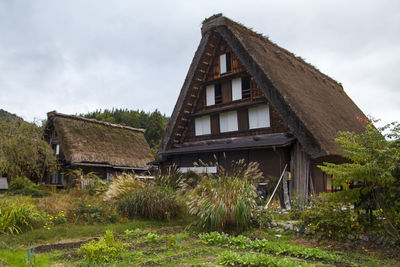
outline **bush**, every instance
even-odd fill
[[[231,229],[240,230],[247,228],[250,224],[252,211],[256,206],[255,200],[257,196],[255,187],[245,178],[234,176],[221,176],[219,177],[205,177],[201,182],[188,196],[188,201],[189,213],[198,217],[200,226],[204,228],[215,230]]]
[[[118,201],[117,206],[119,213],[123,216],[130,218],[136,217],[136,216],[149,219],[167,219],[177,217],[181,211],[182,208],[177,199],[177,195],[175,191],[171,189],[153,185],[141,188],[138,188]]]
[[[324,238],[343,240],[346,239],[350,235],[356,236],[363,231],[363,226],[359,224],[357,213],[350,207],[335,201],[330,200],[330,195],[321,194],[320,196],[312,200],[310,208],[304,210],[300,218],[302,224],[312,232],[317,234]]]
[[[253,226],[258,227],[264,229],[269,228],[270,224],[272,221],[272,217],[270,213],[263,207],[259,208],[257,208],[253,210],[252,218],[252,222]]]
[[[78,250],[78,254],[83,256],[85,261],[91,264],[108,263],[116,260],[121,257],[122,253],[126,250],[126,245],[119,241],[115,241],[114,236],[112,231],[106,231],[105,236],[98,241],[92,241],[88,243],[81,246]]]
[[[15,234],[19,234],[25,231],[38,227],[42,226],[45,222],[45,214],[37,209],[30,201],[28,198],[16,197],[11,198],[3,198],[0,202],[0,232],[5,233]]]
[[[40,189],[38,185],[34,183],[29,179],[25,177],[16,177],[10,181],[9,190],[10,193],[13,194],[30,195],[36,197],[40,197],[44,195],[44,191]]]

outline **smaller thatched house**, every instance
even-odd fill
[[[85,173],[94,172],[101,178],[109,180],[117,173],[125,171],[132,171],[136,173],[144,173],[151,167],[147,164],[155,159],[144,136],[144,130],[80,117],[76,116],[62,114],[54,111],[48,113],[48,120],[46,124],[44,136],[45,140],[49,142],[57,155],[58,162],[60,169],[56,174],[49,177],[48,184],[67,184],[69,177],[66,176],[67,170],[82,169]]]

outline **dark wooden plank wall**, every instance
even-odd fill
[[[275,150],[271,148],[243,150],[210,153],[195,153],[170,156],[167,161],[162,164],[161,169],[165,172],[167,167],[173,165],[173,164],[179,167],[190,167],[194,166],[194,163],[200,160],[207,164],[212,165],[217,161],[230,172],[232,169],[232,161],[237,161],[243,159],[247,162],[252,162],[250,161],[258,162],[265,178],[272,176],[279,177],[284,168],[285,164],[289,164],[290,150],[287,146],[287,148],[276,148]]]

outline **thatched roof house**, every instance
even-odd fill
[[[267,38],[219,14],[204,20],[202,28],[202,38],[195,54],[168,125],[163,141],[161,149],[165,165],[173,163],[183,166],[182,159],[176,160],[177,155],[185,153],[186,159],[191,152],[202,158],[199,153],[220,139],[232,139],[225,142],[228,150],[237,150],[235,157],[232,153],[232,158],[244,157],[250,160],[255,158],[250,155],[258,147],[257,161],[262,162],[269,161],[268,165],[274,164],[268,151],[261,155],[260,149],[282,147],[282,156],[275,164],[280,166],[279,170],[272,171],[265,167],[265,175],[273,172],[275,176],[283,169],[282,162],[286,162],[295,178],[294,190],[302,194],[318,187],[318,191],[323,191],[327,184],[326,179],[315,166],[322,161],[336,158],[341,155],[340,147],[334,140],[338,135],[338,131],[363,131],[363,126],[358,119],[365,118],[364,114],[345,93],[342,85],[303,60],[272,42]],[[251,125],[255,115],[254,106],[259,107],[264,106],[264,118],[269,121],[256,129]],[[229,122],[234,125],[229,134],[219,130],[227,116],[232,116]],[[235,146],[233,141],[240,139],[247,138],[247,147]],[[196,134],[196,125],[206,128],[206,134],[201,136]],[[204,127],[208,124],[206,116],[210,116],[211,127]],[[270,145],[259,144],[253,137]],[[224,151],[224,147],[218,146],[218,152]]]
[[[85,118],[54,112],[48,112],[48,120],[45,127],[45,139],[53,146],[59,159],[65,167],[70,167],[87,169],[96,171],[102,176],[108,176],[117,170],[123,170],[144,171],[149,169],[148,163],[154,160],[148,144],[144,136],[144,130]]]

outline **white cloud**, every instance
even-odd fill
[[[51,1],[5,0],[0,3],[0,84],[0,107],[30,120],[36,117],[45,118],[47,112],[54,109],[67,113],[81,113],[100,108],[122,108],[152,110],[157,108],[167,114],[171,113],[195,51],[201,38],[200,27],[203,19],[213,14],[221,12],[253,29],[266,35],[283,47],[301,56],[325,73],[343,84],[346,91],[363,111],[387,122],[396,120],[400,117],[399,92],[400,77],[396,72],[400,66],[400,1],[319,1],[315,0],[295,1],[251,1],[235,3],[231,1],[129,1]]]

